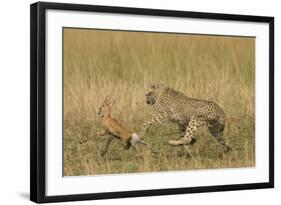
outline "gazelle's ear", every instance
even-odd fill
[[[106,96],[103,102],[104,105],[109,105],[110,103],[109,98],[110,97]]]

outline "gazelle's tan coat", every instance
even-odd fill
[[[122,144],[125,149],[129,149],[132,146],[134,149],[136,143],[139,142],[146,145],[152,150],[150,146],[144,141],[134,132],[131,129],[124,125],[114,118],[111,117],[111,106],[114,104],[115,100],[111,103],[108,99],[107,96],[106,98],[99,109],[98,114],[103,120],[104,133],[102,134],[108,136],[108,140],[104,149],[101,155],[103,156],[106,153],[109,146],[112,140],[115,138],[119,139],[122,143]]]

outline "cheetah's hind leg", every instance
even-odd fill
[[[206,123],[203,119],[202,119],[199,117],[195,117],[191,119],[186,129],[185,134],[181,139],[177,140],[171,140],[168,142],[172,145],[176,145],[174,146],[181,145],[193,145],[196,141],[195,137],[194,139],[194,134],[196,130],[200,127],[207,124]]]
[[[223,129],[216,129],[216,127],[209,127],[209,129],[212,135],[223,148],[225,153],[226,153],[230,151],[231,151],[231,147],[227,144],[226,144],[224,139],[223,137],[223,133],[224,133]]]
[[[186,132],[187,126],[189,124],[178,124],[179,130],[180,135],[178,139],[179,139],[183,138]]]

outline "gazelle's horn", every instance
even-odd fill
[[[111,106],[115,103],[116,99],[115,97],[113,101],[111,104]]]

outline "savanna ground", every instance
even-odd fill
[[[255,166],[255,38],[194,35],[164,34],[153,33],[110,31],[75,29],[64,28],[64,176],[139,172],[223,168],[250,167]],[[203,128],[196,133],[197,143],[191,147],[188,153],[181,147],[174,147],[168,144],[168,140],[178,138],[178,126],[169,122],[157,127],[151,127],[144,138],[160,154],[156,155],[151,153],[143,146],[139,144],[139,155],[132,149],[124,150],[117,140],[113,141],[107,153],[104,157],[99,156],[105,144],[106,139],[95,134],[102,130],[102,121],[97,115],[97,111],[103,99],[108,95],[117,99],[112,111],[113,116],[137,132],[141,132],[141,127],[145,121],[151,119],[154,113],[149,105],[145,104],[145,95],[147,87],[151,82],[161,82],[192,97],[210,100],[214,101],[223,108],[227,116],[227,125],[225,131],[225,139],[232,148],[231,152],[224,154],[221,148],[207,130]]]

